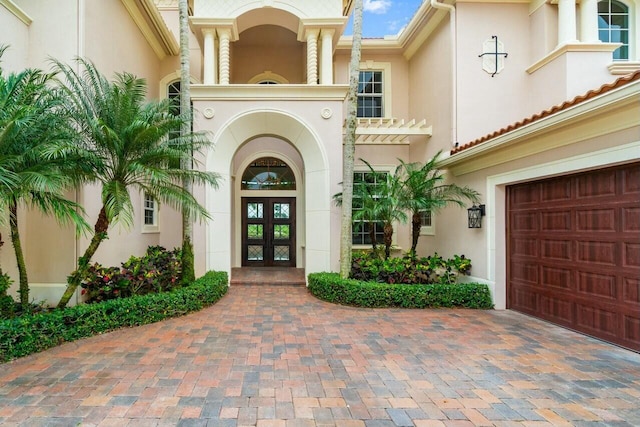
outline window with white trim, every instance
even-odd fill
[[[613,59],[618,61],[623,60],[629,60],[630,56],[630,18],[629,7],[625,4],[616,0],[603,0],[598,2],[598,19],[599,37],[600,41],[610,43],[621,43],[622,45],[613,52]]]
[[[357,117],[362,118],[375,118],[384,117],[384,98],[383,75],[383,71],[364,70],[359,71],[359,79],[357,97]]]
[[[421,235],[431,235],[435,234],[434,219],[433,212],[430,210],[424,210],[420,212],[421,225],[420,232]]]
[[[157,231],[158,225],[158,204],[155,198],[145,191],[143,201],[143,223],[145,231]]]
[[[383,245],[384,229],[384,223],[367,220],[353,220],[352,225],[352,245],[371,245],[371,230],[375,233],[376,244]],[[369,171],[354,171],[354,190],[358,186],[366,185],[370,190],[375,196],[376,191],[375,188],[381,180],[386,179],[387,171],[373,172]],[[357,195],[357,191],[354,191],[352,206],[352,211],[354,214],[358,211],[363,209],[363,202]]]

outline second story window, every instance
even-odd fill
[[[383,71],[360,71],[359,76],[359,81],[357,97],[357,117],[364,118],[375,118],[384,116],[383,101]]]
[[[613,56],[614,60],[629,60],[629,7],[620,1],[612,0],[604,0],[598,2],[598,16],[599,38],[601,42],[620,43],[623,45],[614,51]]]

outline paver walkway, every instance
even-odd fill
[[[236,286],[217,304],[198,313],[152,325],[120,331],[72,343],[0,366],[0,426],[256,426],[263,427],[334,426],[343,427],[448,426],[640,425],[640,355],[509,311],[362,309],[336,306],[316,300],[300,287]]]

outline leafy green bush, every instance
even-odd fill
[[[414,284],[455,283],[459,275],[470,275],[471,261],[463,256],[456,255],[451,259],[444,259],[436,253],[432,256],[419,258],[409,254],[401,258],[392,258],[382,259],[374,254],[367,252],[356,252],[353,256],[350,278],[365,281],[393,284]]]
[[[308,289],[315,296],[326,301],[346,305],[365,307],[435,308],[440,307],[460,307],[482,309],[491,309],[493,305],[489,289],[486,285],[476,283],[454,284],[434,284],[416,285],[386,284],[348,279],[341,279],[338,273],[313,273],[308,276]]]
[[[114,299],[94,304],[83,304],[63,309],[27,315],[7,320],[0,320],[0,363],[51,348],[62,343],[92,336],[124,327],[132,327],[156,322],[168,318],[181,316],[199,310],[216,302],[228,291],[228,277],[226,272],[209,272],[189,285],[169,292]]]
[[[8,274],[4,273],[0,273],[0,319],[8,318],[13,317],[15,310],[16,303],[11,296],[7,295],[7,291],[10,287],[13,281]]]
[[[160,246],[150,246],[143,257],[131,257],[119,267],[103,267],[97,263],[89,267],[87,276],[83,280],[81,284],[83,289],[82,294],[88,296],[87,302],[99,302],[112,299],[152,293],[166,292],[181,285],[179,279],[181,273],[180,248],[169,251]]]

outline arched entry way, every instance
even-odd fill
[[[235,234],[232,238],[233,253],[232,258],[232,266],[252,267],[304,267],[303,244],[305,240],[304,226],[305,218],[303,210],[304,198],[303,162],[299,153],[287,142],[275,137],[259,137],[242,146],[235,155],[233,169],[236,178],[234,184],[234,210],[237,214],[232,216]],[[301,211],[298,215],[298,205]]]
[[[216,133],[214,140],[215,149],[209,152],[206,165],[208,170],[220,174],[222,181],[218,190],[211,190],[207,195],[207,206],[214,218],[207,226],[206,259],[206,268],[230,272],[232,267],[239,267],[242,259],[234,255],[238,252],[237,230],[241,224],[241,211],[235,202],[234,187],[241,176],[235,175],[233,166],[236,154],[242,145],[259,137],[272,136],[291,144],[300,155],[303,165],[300,178],[297,182],[297,191],[301,191],[305,196],[296,201],[296,216],[305,218],[302,231],[298,229],[295,247],[297,266],[304,267],[307,273],[330,270],[331,263],[330,242],[331,207],[330,182],[330,171],[325,150],[314,130],[301,119],[288,112],[276,110],[255,110],[240,114],[227,121]]]

